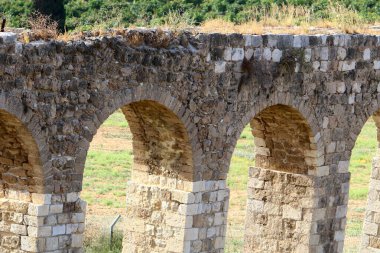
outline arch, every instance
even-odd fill
[[[30,193],[42,193],[49,192],[51,188],[47,185],[47,181],[51,172],[50,167],[51,161],[46,140],[42,133],[38,117],[28,110],[25,111],[22,101],[5,93],[0,93],[0,155],[1,185],[4,190],[26,191]]]
[[[290,93],[276,92],[264,100],[259,100],[259,104],[254,104],[245,116],[240,119],[241,124],[238,124],[238,128],[235,135],[232,138],[232,142],[231,147],[226,154],[228,163],[227,174],[229,168],[233,152],[235,149],[237,142],[245,127],[249,124],[254,128],[254,124],[260,124],[259,121],[253,120],[256,118],[263,112],[269,108],[276,106],[284,109],[281,111],[288,109],[289,114],[292,114],[303,127],[302,127],[308,134],[311,152],[306,157],[309,165],[314,164],[314,166],[320,166],[324,165],[324,155],[323,157],[325,146],[321,133],[321,128],[320,123],[315,116],[311,106],[304,100],[295,99]],[[276,110],[268,111],[264,114],[268,115]]]
[[[153,174],[157,174],[157,167],[170,165],[170,169],[164,173],[164,175],[190,181],[199,180],[202,176],[200,172],[201,168],[201,152],[199,142],[198,144],[197,130],[191,121],[191,112],[181,103],[169,93],[152,86],[143,85],[133,89],[127,89],[115,92],[114,97],[111,101],[108,107],[102,109],[94,115],[93,126],[89,129],[93,129],[92,134],[89,139],[82,139],[77,147],[83,147],[77,152],[76,167],[76,174],[83,175],[84,166],[90,143],[97,130],[109,116],[119,109],[121,109],[130,123],[133,140],[135,163],[133,169],[134,172],[142,171]],[[172,143],[172,152],[160,155],[156,152],[148,154],[154,148],[157,152],[157,145],[166,145],[166,149],[170,143],[168,142],[159,144],[156,137],[163,138],[165,134],[170,138],[176,137],[179,142]],[[169,136],[169,132],[159,132],[158,129],[162,130],[165,125],[173,136]],[[144,122],[149,124],[156,129],[144,129]],[[147,140],[148,136],[156,138],[142,145],[144,139]],[[170,164],[163,161],[168,158],[173,159]],[[176,148],[184,150],[180,152],[175,151]],[[146,130],[144,134],[140,131]],[[157,164],[158,160],[162,161]],[[157,135],[161,133],[161,137]]]
[[[311,111],[306,110],[305,103],[299,104],[303,114],[286,100],[287,104],[278,103],[269,105],[258,105],[259,110],[252,110],[250,115],[243,118],[243,125],[250,125],[255,144],[255,166],[249,168],[248,195],[245,226],[244,252],[296,252],[309,248],[312,223],[310,219],[316,207],[314,186],[316,178],[330,174],[329,167],[323,167],[324,159],[319,138],[318,126],[311,115]],[[312,129],[311,124],[316,124]],[[298,224],[303,224],[301,228]]]

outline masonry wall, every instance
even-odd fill
[[[1,215],[0,228],[0,250],[5,253],[18,252],[64,252],[69,250],[73,252],[83,252],[83,234],[85,227],[85,219],[86,203],[79,198],[78,193],[56,194],[40,194],[23,191],[8,190],[0,199],[0,211]]]
[[[158,139],[165,145],[154,151],[152,142],[140,148],[141,153],[153,159],[154,164],[169,167],[165,177],[191,182],[217,182],[226,180],[234,147],[244,127],[271,106],[287,106],[300,114],[308,127],[311,149],[303,147],[295,153],[298,158],[302,151],[310,151],[304,160],[291,160],[292,154],[284,153],[294,149],[294,145],[283,147],[284,141],[274,142],[279,127],[272,125],[273,132],[264,138],[265,147],[272,152],[267,164],[271,169],[278,168],[278,174],[298,171],[299,175],[314,177],[317,182],[314,190],[320,194],[317,209],[310,209],[311,215],[317,217],[322,213],[323,219],[319,219],[311,227],[309,248],[311,252],[342,252],[349,182],[348,163],[356,138],[367,119],[379,110],[380,56],[380,37],[365,35],[265,35],[165,33],[154,30],[127,30],[115,32],[114,36],[96,37],[90,33],[83,35],[82,40],[65,42],[61,41],[22,43],[16,41],[17,35],[0,33],[0,109],[16,119],[17,126],[7,117],[1,116],[1,135],[11,146],[0,144],[1,157],[12,160],[13,165],[1,163],[1,177],[5,199],[9,199],[5,193],[8,188],[32,193],[57,195],[81,192],[83,171],[89,144],[102,122],[117,109],[141,101],[143,106],[133,113],[145,119],[152,119],[149,125],[168,129],[175,134]],[[207,225],[207,231],[217,231],[210,240],[204,236],[205,224],[184,231],[184,238],[191,237],[190,252],[203,248],[205,252],[222,251],[223,239],[222,225]],[[162,106],[177,117],[181,127],[169,128],[174,125],[161,123],[145,107],[147,100]],[[167,187],[155,186],[136,180],[135,184],[150,188],[144,193],[135,193],[139,198],[152,191],[166,192]],[[219,201],[207,193],[201,203],[209,206]],[[146,163],[140,162],[144,172],[160,175],[159,170],[146,167]],[[175,147],[170,147],[166,141],[174,136]],[[298,122],[296,118],[285,114],[288,122]],[[199,213],[200,220],[213,212]],[[151,208],[154,203],[149,200],[143,205]],[[150,215],[143,224],[152,224]],[[168,157],[177,163],[167,164]],[[195,189],[183,192],[186,196]],[[174,229],[167,225],[165,232]],[[167,154],[167,150],[181,151]],[[204,234],[195,233],[197,227]],[[19,169],[21,162],[27,168]],[[311,244],[315,237],[318,245]],[[77,211],[67,210],[71,215]],[[155,109],[162,114],[158,105]],[[172,238],[155,236],[151,238]]]

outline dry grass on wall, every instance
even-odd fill
[[[380,34],[380,29],[375,29],[375,25],[380,25],[380,23],[370,23],[366,21],[354,10],[350,9],[338,4],[329,4],[328,9],[329,17],[320,18],[310,9],[300,6],[288,5],[280,6],[273,4],[270,8],[264,9],[255,7],[249,10],[247,14],[249,18],[247,22],[239,24],[235,24],[223,19],[217,19],[205,21],[199,28],[200,31],[208,33],[212,32],[229,33],[262,34],[266,33],[285,34],[307,34],[330,33],[345,33],[352,34],[356,33],[371,34]]]

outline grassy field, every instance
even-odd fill
[[[86,238],[85,242],[86,252],[102,253],[107,252],[120,252],[121,237],[120,233],[116,240],[115,246],[111,251],[107,245],[107,228],[117,214],[123,214],[125,203],[125,186],[130,174],[132,159],[131,133],[129,131],[128,125],[121,112],[116,112],[105,122],[92,142],[86,163],[82,196],[88,203]],[[346,233],[345,253],[356,253],[360,244],[360,237],[365,209],[371,165],[371,161],[376,151],[376,127],[371,119],[363,129],[354,148],[350,168],[352,174],[347,228]],[[246,203],[246,190],[248,175],[248,167],[254,165],[254,150],[253,137],[248,126],[243,132],[234,153],[228,178],[228,185],[231,190],[230,208],[228,222],[226,253],[238,253],[242,252],[244,229],[244,222]],[[117,227],[120,232],[126,221],[122,220]]]

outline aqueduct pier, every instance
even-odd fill
[[[245,252],[343,252],[350,174],[348,170],[351,151],[364,124],[371,115],[380,128],[380,36],[360,35],[284,35],[196,34],[182,33],[170,35],[154,30],[127,30],[111,37],[88,37],[81,40],[66,42],[59,41],[19,43],[14,34],[0,33],[0,229],[0,252],[82,252],[86,203],[80,199],[85,160],[90,143],[100,125],[116,110],[122,109],[133,133],[134,164],[132,170],[132,178],[127,187],[126,207],[130,226],[126,228],[123,252],[209,252],[222,253],[224,247],[229,194],[226,184],[230,161],[236,143],[245,125],[251,125],[256,147],[256,164],[249,172],[245,241]],[[374,159],[362,239],[362,252],[380,252],[380,161]]]

